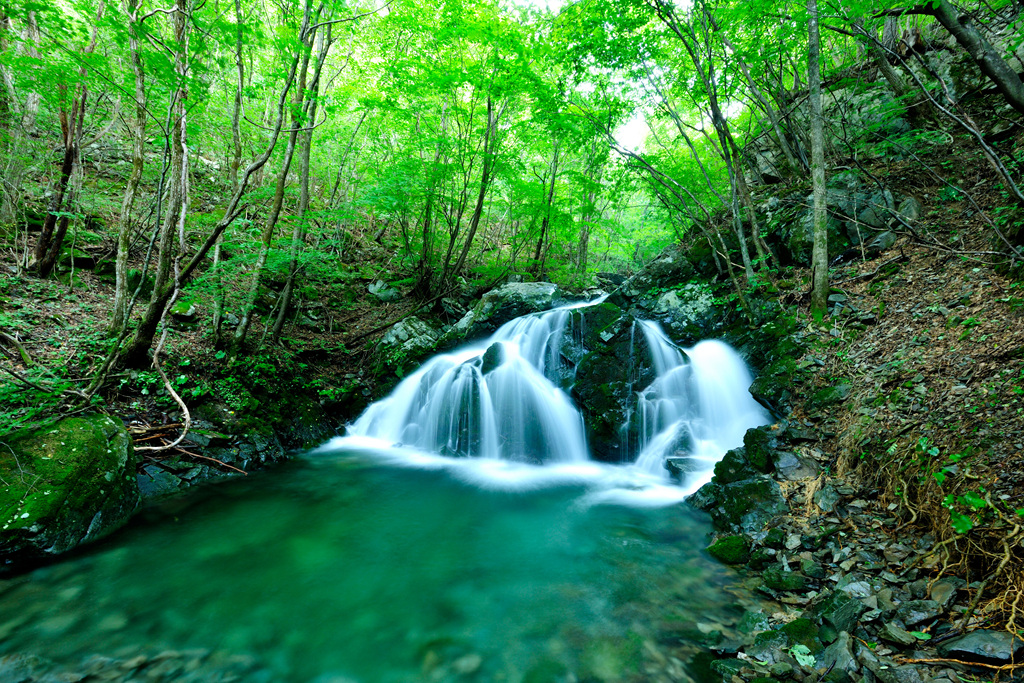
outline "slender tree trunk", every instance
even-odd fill
[[[807,0],[808,22],[808,82],[811,113],[811,164],[813,199],[813,233],[811,310],[813,315],[820,317],[826,315],[829,284],[828,279],[828,247],[824,147],[824,127],[821,98],[820,47],[817,0]]]
[[[73,174],[80,171],[80,147],[84,125],[84,116],[88,98],[88,90],[85,79],[87,73],[84,66],[79,69],[80,83],[72,100],[70,112],[62,106],[59,115],[64,145],[64,156],[56,190],[35,249],[35,266],[40,277],[47,277],[56,265],[67,229],[76,194],[71,183]],[[97,42],[97,27],[93,25],[90,43],[82,52],[86,54],[94,53]],[[38,41],[39,29],[35,22],[34,13],[30,13],[29,34],[35,36],[34,40]],[[31,112],[31,126],[27,126],[23,116],[23,125],[27,131],[34,127],[35,112]],[[105,6],[101,3],[97,11],[97,22],[103,18]],[[26,104],[25,116],[29,116],[32,106]],[[62,92],[66,92],[66,86],[58,86]],[[38,109],[38,100],[33,107]]]
[[[328,205],[330,208],[337,208],[336,199],[343,178],[343,174],[347,166],[348,157],[354,145],[357,135],[368,115],[369,110],[365,110],[362,114],[350,137],[339,162],[338,169]]]
[[[321,72],[331,46],[330,25],[320,39],[321,46],[315,69],[314,76],[305,100],[306,112],[305,118],[307,130],[302,131],[300,141],[300,194],[291,241],[289,271],[281,297],[277,316],[272,329],[271,337],[276,343],[279,339],[292,298],[298,271],[299,254],[304,243],[308,225],[307,214],[310,202],[310,163],[313,129],[317,114]]]
[[[172,265],[176,255],[181,249],[174,244],[175,233],[182,229],[188,208],[188,157],[187,150],[186,103],[188,96],[188,40],[191,25],[189,11],[188,0],[178,0],[173,12],[173,34],[177,48],[174,55],[174,70],[177,83],[171,99],[170,168],[168,177],[166,211],[159,235],[157,261],[154,277],[154,289],[150,305],[157,303],[159,294],[172,280]]]
[[[790,146],[777,114],[752,77],[748,66],[743,59],[739,58],[737,62],[752,93],[757,100],[768,117],[780,147],[790,166],[791,170],[796,171],[801,167]],[[735,53],[735,48],[723,34],[723,44]],[[712,23],[716,31],[720,30],[716,21],[711,17]]]
[[[241,6],[241,0],[235,0],[235,21],[236,25],[235,58],[237,77],[232,113],[232,156],[229,168],[229,180],[232,193],[238,188],[238,175],[242,160],[241,130],[240,125],[243,107],[243,95],[245,84],[245,68],[243,48],[244,24]]]
[[[232,194],[237,191],[239,183],[238,174],[242,164],[241,123],[245,82],[244,39],[244,23],[241,6],[241,0],[235,0],[235,19],[236,27],[235,58],[237,77],[232,114],[232,155],[229,165],[229,182]],[[220,234],[214,247],[212,276],[213,280],[213,315],[212,325],[215,344],[220,343],[225,303],[225,294],[221,270],[223,234]]]
[[[113,333],[119,333],[127,323],[127,312],[130,295],[128,281],[128,268],[130,244],[133,225],[132,214],[144,168],[144,150],[146,123],[145,74],[139,48],[138,18],[137,13],[141,0],[126,0],[125,8],[129,18],[128,26],[130,55],[135,81],[135,118],[129,130],[129,136],[132,142],[132,169],[124,194],[118,230],[118,245],[115,264],[115,293],[109,330]]]
[[[300,57],[298,50],[292,56],[291,64],[278,98],[276,120],[271,129],[270,137],[262,153],[247,167],[240,180],[238,188],[229,201],[220,219],[211,233],[186,265],[176,275],[175,282],[158,291],[145,312],[133,337],[121,355],[121,363],[129,367],[142,367],[145,362],[157,328],[167,305],[176,290],[189,279],[224,232],[245,210],[242,199],[254,177],[265,165],[275,150],[284,124],[286,103],[294,81]]]
[[[682,22],[676,14],[673,5],[665,0],[649,0],[659,19],[680,40],[691,59],[706,94],[712,123],[715,130],[730,181],[732,196],[733,225],[737,238],[747,280],[752,280],[754,275],[739,206],[741,197],[746,203],[750,200],[742,174],[741,159],[737,153],[737,147],[718,101],[717,79],[715,73],[715,62],[711,59],[704,60],[698,49],[698,42],[695,30]],[[707,23],[713,23],[710,19],[710,12],[706,6],[701,6],[702,28],[707,34]],[[752,221],[756,225],[755,213],[750,210]]]
[[[490,184],[497,144],[496,139],[496,129],[499,116],[494,111],[492,97],[488,93],[487,100],[487,125],[483,150],[483,167],[477,200],[463,247],[454,266],[443,279],[442,290],[450,284],[450,280],[460,274],[464,266],[470,250],[482,216],[487,191]]]
[[[36,12],[30,11],[27,15],[24,33],[24,41],[27,47],[26,55],[35,60],[40,60],[41,56],[38,49],[41,38]],[[23,131],[27,134],[32,134],[35,130],[39,108],[41,101],[41,96],[37,89],[33,89],[27,94],[25,105],[22,112],[21,124]]]
[[[546,251],[544,248],[547,241],[553,207],[559,161],[560,146],[557,138],[553,143],[553,150],[551,162],[549,166],[549,182],[545,206],[545,214],[541,223],[541,229],[534,255],[534,272],[539,278],[543,278],[544,268],[543,257]]]
[[[300,131],[304,123],[302,107],[306,94],[306,86],[310,57],[310,45],[305,41],[312,40],[312,36],[307,36],[307,30],[311,23],[312,15],[309,1],[307,1],[301,34],[304,38],[302,52],[302,65],[293,105],[292,125],[276,182],[274,198],[261,237],[260,250],[254,265],[250,282],[242,307],[240,321],[231,340],[231,359],[237,358],[243,349],[252,320],[262,278],[266,266],[279,219],[282,212],[285,190]]]

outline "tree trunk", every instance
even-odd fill
[[[290,306],[298,270],[298,257],[305,240],[308,224],[307,217],[310,201],[310,166],[311,148],[314,131],[312,127],[316,120],[321,71],[332,43],[329,25],[321,41],[321,47],[312,81],[305,99],[306,114],[305,118],[307,129],[301,132],[300,161],[300,195],[292,235],[289,271],[281,297],[277,316],[270,336],[275,342],[279,340],[289,306]]]
[[[240,0],[235,0],[235,18],[236,28],[235,57],[237,77],[232,114],[232,155],[229,165],[229,183],[233,194],[238,188],[238,174],[242,164],[241,123],[245,82],[244,41],[244,26]],[[223,234],[218,238],[214,247],[212,275],[213,283],[213,299],[212,326],[215,345],[220,343],[225,301],[225,295],[220,268],[222,257]]]
[[[827,313],[828,281],[828,256],[824,140],[824,127],[821,98],[820,47],[817,0],[807,0],[808,22],[808,82],[811,113],[811,163],[813,202],[813,231],[811,311],[814,316],[820,318]]]
[[[128,269],[129,253],[133,223],[132,214],[144,168],[144,148],[146,124],[146,114],[145,75],[139,47],[139,32],[137,12],[141,0],[126,0],[125,8],[129,18],[128,28],[130,55],[135,81],[135,118],[129,130],[129,136],[132,142],[132,169],[124,194],[118,231],[118,245],[115,264],[115,293],[109,330],[113,333],[119,333],[127,323],[128,303],[131,295],[128,284]]]
[[[27,15],[26,25],[24,31],[24,40],[27,47],[26,54],[34,60],[40,60],[41,56],[37,48],[41,39],[37,16],[34,11],[29,11]],[[34,133],[41,100],[41,96],[37,90],[32,90],[27,94],[26,101],[22,114],[21,127],[26,134]]]
[[[311,4],[307,1],[301,34],[303,38],[302,64],[293,105],[292,125],[276,182],[274,198],[261,237],[261,245],[242,307],[240,320],[230,344],[231,359],[237,358],[243,349],[252,320],[263,272],[266,266],[279,219],[282,211],[286,185],[300,131],[304,123],[303,116],[303,105],[305,101],[308,70],[311,57],[310,46],[306,41],[311,41],[313,36],[306,34],[312,19]]]
[[[496,149],[496,130],[498,118],[494,111],[492,97],[489,93],[487,99],[487,124],[483,149],[483,165],[477,201],[471,218],[470,225],[462,250],[453,268],[447,272],[442,282],[442,293],[449,284],[451,280],[461,273],[470,250],[482,216],[487,191],[490,183]]]
[[[70,219],[76,193],[68,188],[73,174],[80,171],[80,147],[84,125],[84,116],[88,98],[88,90],[85,79],[87,72],[84,66],[79,69],[80,83],[72,100],[70,112],[62,105],[59,115],[64,145],[64,157],[56,191],[36,245],[35,254],[35,266],[40,277],[47,277],[56,265]],[[29,13],[29,36],[38,42],[39,30],[34,13]],[[94,23],[91,33],[91,40],[82,52],[86,55],[94,53],[97,42],[97,29]],[[29,131],[34,125],[35,113],[33,107],[38,108],[38,101],[33,105],[26,103],[25,116],[32,116],[31,126],[24,126]],[[105,7],[101,1],[97,13],[97,24],[103,17]],[[57,86],[61,92],[66,92],[66,86]]]
[[[560,146],[557,138],[553,143],[553,150],[552,159],[549,167],[550,181],[546,198],[546,209],[541,225],[541,229],[534,255],[534,273],[539,278],[543,278],[544,268],[543,257],[545,253],[545,245],[547,241],[553,206],[558,170]]]
[[[159,232],[157,264],[154,276],[154,289],[150,305],[156,303],[160,291],[176,278],[171,276],[172,265],[176,257],[183,249],[184,244],[173,245],[176,231],[182,235],[179,242],[183,242],[183,227],[188,208],[188,155],[187,150],[186,103],[188,96],[188,42],[191,25],[189,0],[178,0],[173,11],[173,32],[176,48],[174,59],[174,70],[177,83],[171,99],[170,110],[170,169],[168,177],[166,212]]]
[[[238,188],[238,173],[241,166],[242,152],[240,122],[242,114],[243,94],[245,83],[245,71],[243,47],[243,17],[241,7],[241,0],[235,0],[235,18],[236,26],[235,59],[238,77],[235,90],[232,114],[232,156],[229,168],[229,180],[232,193]]]

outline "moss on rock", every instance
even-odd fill
[[[53,425],[14,438],[0,452],[0,467],[3,484],[0,488],[0,553],[6,566],[65,552],[84,542],[94,540],[122,526],[137,507],[140,497],[135,471],[135,458],[130,437],[120,422],[106,416],[97,414],[65,419]]]
[[[721,538],[707,548],[708,552],[714,557],[725,564],[743,564],[747,562],[750,556],[751,543],[741,535],[734,535]]]
[[[774,446],[773,440],[769,433],[763,428],[751,428],[744,434],[744,448],[747,461],[757,470],[762,473],[769,474],[774,470],[772,453]]]
[[[796,572],[783,570],[785,569],[777,565],[766,568],[762,574],[762,580],[764,585],[770,589],[780,591],[799,591],[806,587],[807,583],[806,577]]]

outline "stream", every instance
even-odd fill
[[[346,448],[305,455],[274,470],[210,486],[149,508],[120,533],[62,562],[3,583],[0,589],[0,651],[34,653],[73,668],[94,654],[124,658],[185,652],[202,675],[192,680],[223,680],[216,666],[244,662],[244,681],[381,682],[431,680],[555,681],[568,672],[602,681],[641,680],[667,621],[680,629],[734,618],[738,609],[722,588],[730,572],[702,555],[705,521],[678,508],[587,504],[585,479],[550,480],[513,491],[470,485],[445,469],[394,468],[377,455]]]
[[[0,681],[13,653],[30,653],[74,672],[102,671],[101,680],[371,683],[480,680],[507,682],[701,680],[680,658],[699,652],[701,636],[734,622],[742,609],[726,589],[732,573],[703,555],[709,523],[680,505],[685,495],[710,479],[714,463],[768,417],[749,395],[750,375],[737,353],[720,341],[704,341],[689,349],[677,348],[655,323],[637,320],[613,333],[628,344],[618,347],[630,385],[622,429],[626,457],[614,464],[591,459],[584,420],[569,395],[576,368],[570,348],[587,338],[585,308],[601,300],[514,319],[487,340],[432,358],[352,423],[347,434],[270,471],[215,483],[145,509],[127,528],[52,565],[0,584]]]

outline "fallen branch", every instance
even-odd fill
[[[976,666],[998,671],[1012,671],[1020,668],[1024,668],[1024,663],[1014,664],[996,665],[978,662],[972,662],[950,658],[914,658],[910,659],[906,659],[896,660],[902,663],[918,664],[916,663],[954,663],[964,665],[969,667]]]
[[[165,432],[161,432],[161,433],[141,438],[139,438],[132,440],[136,443],[139,443],[147,441],[150,441],[154,439],[167,437],[169,435]]]
[[[33,362],[25,347],[13,336],[3,332],[0,332],[0,339],[14,346],[18,351],[24,365],[27,367],[31,366]]]
[[[864,279],[869,279],[877,275],[880,270],[886,266],[898,262],[908,260],[908,257],[903,253],[901,248],[901,252],[900,256],[888,260],[882,263],[872,271],[867,273],[861,274],[851,278],[834,283],[831,286],[835,286]]]
[[[23,376],[19,373],[4,366],[0,366],[0,368],[12,376],[21,383],[40,392],[50,394],[69,394],[81,398],[88,399],[88,396],[78,390],[68,389],[64,389],[59,391],[47,389],[39,385],[34,383]]]
[[[215,458],[194,453],[185,450],[177,446],[177,450],[189,456],[212,461],[221,465],[226,468],[240,473],[247,476],[248,472],[224,462]]]

